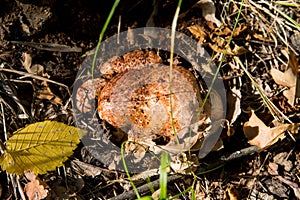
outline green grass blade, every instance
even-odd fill
[[[137,197],[139,199],[141,198],[139,193],[135,185],[132,180],[126,164],[124,152],[124,144],[129,141],[126,141],[122,143],[121,147],[121,151],[122,163],[124,167],[125,172],[130,182]]]
[[[161,165],[160,180],[160,200],[164,200],[167,199],[167,173],[169,166],[169,157],[168,153],[164,152],[162,155],[161,161]]]
[[[176,140],[177,143],[179,144],[178,138],[176,136],[176,130],[173,117],[172,98],[172,77],[174,54],[175,39],[175,35],[177,23],[178,18],[182,2],[182,0],[179,0],[178,3],[172,23],[171,36],[171,41],[170,58],[170,75],[169,80],[170,84],[169,89],[170,87],[170,102],[169,100],[170,106],[170,110],[171,120],[172,126]]]
[[[97,59],[97,55],[102,41],[106,30],[110,21],[111,21],[111,19],[114,13],[116,8],[118,5],[120,1],[121,0],[115,0],[115,1],[108,16],[102,29],[100,34],[98,43],[96,47],[92,63],[92,77],[94,77],[94,72],[95,64]]]
[[[171,197],[170,200],[175,199],[177,199],[184,194],[188,193],[190,190],[194,191],[193,188],[191,185],[190,187],[189,187],[183,191]],[[196,198],[194,194],[194,198],[192,195],[192,200],[196,200]],[[192,193],[195,194],[194,192]]]

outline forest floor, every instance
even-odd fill
[[[300,155],[299,151],[300,95],[300,5],[300,1],[228,1],[203,1],[191,0],[182,2],[176,30],[185,34],[202,45],[211,57],[216,66],[221,66],[220,72],[226,89],[227,99],[227,114],[221,137],[223,143],[222,148],[195,162],[196,167],[194,171],[174,172],[169,173],[167,192],[169,198],[181,199],[300,199]],[[85,58],[97,46],[101,30],[113,5],[113,1],[49,0],[36,1],[32,0],[1,0],[0,5],[0,125],[0,138],[4,144],[6,139],[11,137],[15,131],[30,124],[47,120],[59,121],[69,125],[76,125],[74,117],[74,109],[71,102],[72,96],[68,91],[72,91],[77,74]],[[106,164],[87,155],[87,145],[81,143],[64,165],[49,173],[37,176],[43,184],[41,191],[47,191],[47,199],[136,199],[131,183],[124,172],[110,169]],[[153,10],[152,1],[144,0],[129,0],[120,2],[105,32],[104,40],[118,33],[118,26],[121,32],[140,27],[151,26],[171,29],[172,23],[177,6],[177,1],[157,1],[157,14],[152,18]],[[28,188],[24,191],[25,185],[30,181],[23,175],[8,174],[3,169],[0,173],[0,199],[22,199],[22,195],[29,197]],[[140,192],[141,197],[148,195],[157,200],[159,174],[149,177],[133,181],[136,187],[144,186]],[[24,61],[29,58],[40,71],[35,73],[29,70]],[[38,190],[31,189],[37,196],[42,197]],[[147,188],[148,183],[152,183],[153,189]],[[39,78],[45,78],[53,82],[43,81]],[[153,18],[153,24],[148,20]]]

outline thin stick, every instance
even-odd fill
[[[6,124],[4,110],[3,103],[1,100],[0,104],[1,106],[2,118],[3,128],[4,136],[4,140],[7,141],[7,133]]]
[[[134,199],[136,198],[135,193],[132,189],[131,191],[126,192],[115,197],[108,199],[111,200],[117,200],[130,199]],[[144,194],[151,190],[150,189],[149,183],[147,183],[143,185],[137,188],[137,189],[140,194]],[[169,183],[174,181],[177,180],[183,176],[177,175],[173,175],[168,177],[167,182]],[[160,180],[158,179],[150,183],[155,190],[159,188],[160,182]]]
[[[6,72],[13,73],[21,75],[35,79],[43,81],[46,81],[63,87],[67,90],[69,95],[71,96],[71,91],[70,93],[69,87],[64,84],[51,80],[47,78],[46,78],[36,75],[24,72],[11,69],[0,68],[0,73],[1,71]]]
[[[40,50],[49,51],[54,52],[52,51],[61,52],[69,53],[74,52],[78,53],[82,52],[82,49],[78,47],[72,47],[65,45],[50,43],[38,43],[34,42],[18,41],[9,41],[13,44],[18,44],[30,46]]]

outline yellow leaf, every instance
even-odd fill
[[[15,131],[12,137],[6,142],[6,149],[0,158],[0,164],[3,170],[5,170],[9,173],[20,174],[27,170],[31,170],[37,174],[43,174],[55,169],[57,167],[62,166],[64,161],[65,161],[72,155],[74,150],[79,142],[81,137],[86,133],[86,131],[54,121],[45,121],[28,125],[25,128]]]

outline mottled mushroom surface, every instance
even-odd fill
[[[114,57],[100,67],[101,78],[89,83],[89,85],[97,86],[95,93],[98,102],[97,109],[100,118],[114,127],[124,132],[128,136],[128,140],[150,145],[169,145],[175,143],[175,136],[181,138],[194,127],[191,126],[201,120],[200,109],[202,102],[198,82],[194,75],[186,67],[174,65],[170,70],[170,65],[164,65],[160,56],[155,51],[145,50],[136,50],[117,57]]]

